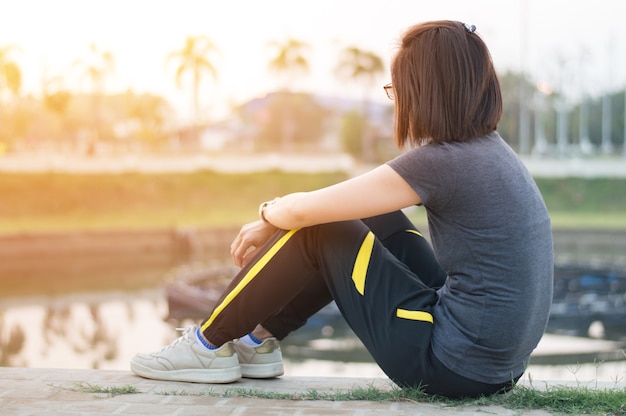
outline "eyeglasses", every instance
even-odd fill
[[[384,90],[388,98],[392,100],[395,100],[395,94],[394,89],[392,83],[389,83],[383,86]]]

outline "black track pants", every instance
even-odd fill
[[[260,323],[279,339],[303,325],[309,317],[333,300],[352,329],[384,372],[400,386],[423,386],[427,392],[452,396],[486,394],[500,390],[503,386],[473,382],[450,372],[434,357],[430,346],[433,323],[432,309],[437,301],[436,289],[442,285],[446,276],[436,261],[429,244],[401,211],[366,219],[325,224],[296,230],[277,232],[251,262],[243,268],[232,281],[208,319],[203,322],[202,330],[207,339],[218,345],[246,334]]]

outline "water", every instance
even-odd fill
[[[169,343],[178,336],[175,323],[165,322],[168,311],[165,295],[161,290],[155,288],[131,292],[92,292],[50,297],[21,297],[0,300],[0,365],[45,368],[128,370],[128,361],[136,352],[149,352]],[[577,363],[575,356],[587,357],[589,352],[617,353],[622,345],[611,341],[559,336],[547,334],[536,351],[536,359],[543,365],[531,365],[525,376],[537,380],[552,380],[575,381],[584,385],[596,382],[613,382],[626,380],[626,357],[617,361]],[[307,344],[283,342],[285,360],[286,374],[292,376],[322,376],[385,377],[356,338],[330,338],[315,339]],[[550,358],[564,363],[549,365]],[[190,325],[194,321],[184,321],[181,325]],[[352,357],[350,362],[343,361],[346,356]]]
[[[182,267],[200,257],[206,262],[222,262],[235,230],[212,231],[204,233],[114,233],[38,236],[10,236],[0,240],[0,366],[19,366],[45,368],[98,369],[127,371],[129,359],[137,352],[152,352],[177,338],[176,326],[192,325],[193,321],[178,323],[167,322],[168,307],[161,283]],[[626,377],[626,358],[621,344],[605,340],[548,335],[544,337],[535,353],[525,378],[530,374],[534,380],[559,380],[586,383],[624,381]],[[328,337],[332,331],[322,327],[325,336],[302,345],[303,331],[296,332],[282,344],[287,374],[297,376],[385,377],[355,337]],[[559,257],[568,261],[595,261],[626,265],[626,232],[555,232],[555,248]]]
[[[38,297],[0,300],[0,365],[40,368],[64,368],[81,369],[94,368],[108,370],[129,370],[128,360],[137,352],[150,352],[169,343],[178,336],[175,324],[166,322],[167,304],[161,291],[152,289],[129,293],[87,293],[52,298]],[[286,372],[291,375],[339,375],[362,377],[384,377],[382,373],[374,363],[348,363],[328,361],[294,359],[286,361]],[[284,349],[287,355],[290,346],[286,344]],[[187,321],[182,324],[191,325],[194,321]]]

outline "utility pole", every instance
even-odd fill
[[[623,92],[624,98],[624,123],[623,142],[623,155],[626,159],[626,84],[624,88],[624,94]]]
[[[614,59],[613,58],[613,37],[611,37],[608,46],[608,76],[602,100],[602,118],[601,147],[602,152],[609,155],[613,150],[611,139],[612,109],[611,94],[610,94],[613,70]]]
[[[568,147],[567,118],[568,113],[567,104],[564,87],[565,67],[565,58],[561,57],[559,60],[559,94],[557,100],[557,152],[558,156],[564,156],[567,152]]]
[[[606,91],[603,96],[602,101],[602,120],[601,143],[601,148],[603,153],[608,154],[612,152],[611,133],[611,128],[612,118],[611,114],[612,110],[612,106],[610,92]]]
[[[529,123],[530,123],[528,106],[527,87],[527,71],[528,49],[528,38],[529,34],[528,27],[528,4],[529,0],[521,0],[521,31],[520,35],[521,39],[521,71],[519,89],[519,150],[520,154],[526,155],[530,153]]]
[[[546,136],[545,125],[546,97],[552,94],[552,89],[548,83],[538,83],[534,93],[534,104],[535,122],[534,126],[535,132],[535,141],[532,153],[539,156],[546,156],[548,149],[548,144]]]
[[[584,155],[588,155],[594,150],[589,137],[589,104],[588,99],[589,99],[585,84],[586,82],[586,77],[585,64],[589,54],[586,49],[581,50],[579,66],[580,80],[580,105],[579,128],[579,151]]]

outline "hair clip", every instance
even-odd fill
[[[470,25],[466,23],[463,23],[463,25],[465,29],[468,33],[474,33],[476,29],[476,26],[474,25]]]

